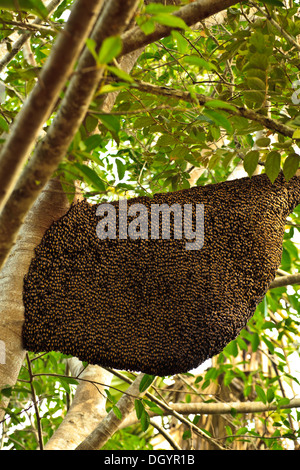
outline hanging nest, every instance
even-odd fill
[[[171,220],[170,239],[151,239],[151,217],[149,217],[148,239],[123,238],[117,229],[116,239],[100,239],[96,231],[100,221],[107,217],[96,215],[99,205],[80,202],[72,206],[66,214],[50,226],[36,250],[24,282],[25,323],[23,329],[23,340],[25,349],[36,352],[58,351],[75,356],[88,363],[125,370],[138,371],[161,376],[185,372],[197,367],[204,361],[220,352],[245,326],[268,289],[281,262],[283,236],[286,218],[300,201],[300,178],[294,177],[287,183],[281,173],[273,185],[266,175],[262,175],[163,194],[156,194],[153,198],[141,197],[127,200],[128,209],[134,204],[142,204],[150,212],[153,204],[193,204],[193,227],[196,228],[196,206],[202,204],[204,208],[204,243],[201,249],[187,249],[188,237],[178,238],[174,216]],[[120,220],[119,203],[114,201],[117,227]],[[128,224],[138,219],[128,216]]]

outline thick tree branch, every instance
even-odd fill
[[[90,434],[97,425],[107,414],[105,407],[106,401],[106,397],[104,390],[110,383],[112,375],[106,370],[97,366],[89,365],[83,372],[79,373],[79,379],[84,379],[79,381],[71,406],[59,427],[47,443],[44,450],[73,450]],[[70,360],[71,363],[77,362],[81,364],[75,357]]]
[[[102,448],[103,446],[110,438],[121,426],[125,418],[130,414],[134,407],[135,398],[141,398],[146,392],[140,392],[139,388],[144,374],[139,374],[133,383],[132,383],[118,402],[117,406],[121,414],[121,419],[117,417],[112,409],[95,429],[75,450],[97,450]]]
[[[48,131],[46,136],[38,146],[22,173],[4,207],[0,216],[0,268],[4,263],[6,258],[14,242],[24,217],[34,202],[38,195],[65,155],[80,125],[84,118],[95,91],[104,71],[104,67],[94,67],[95,62],[87,47],[79,60],[76,74],[72,78],[59,110]],[[111,0],[106,4],[94,30],[92,36],[99,49],[105,38],[114,35],[119,35],[125,30],[137,7],[139,0],[128,0],[120,2],[116,0]],[[87,68],[90,72],[86,73]]]
[[[49,116],[61,90],[72,71],[79,54],[101,8],[103,0],[78,0],[74,6],[69,19],[63,32],[59,35],[48,60],[43,68],[38,81],[32,92],[19,113],[0,154],[0,209],[3,207],[13,188],[40,131],[45,121]]]

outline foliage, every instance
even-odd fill
[[[106,75],[97,92],[88,113],[57,172],[71,201],[74,194],[74,181],[80,181],[85,197],[91,201],[177,190],[190,187],[191,178],[199,185],[224,181],[240,163],[250,176],[260,167],[273,181],[282,168],[288,180],[299,167],[299,150],[296,140],[300,138],[299,100],[299,48],[297,37],[300,33],[300,19],[296,2],[288,1],[288,8],[278,1],[243,4],[228,9],[227,18],[190,28],[171,15],[178,8],[151,3],[136,18],[138,24],[146,34],[152,33],[156,24],[165,24],[175,28],[171,35],[146,47],[130,75],[120,70],[115,60],[121,49],[121,38],[110,38],[97,54],[91,41],[86,44],[95,57],[96,64],[107,64]],[[171,378],[146,377],[152,396],[174,403],[233,401],[257,401],[278,406],[276,410],[255,414],[239,414],[233,409],[222,425],[212,426],[210,421],[197,414],[190,416],[190,421],[227,448],[272,449],[287,449],[299,446],[299,411],[280,407],[299,394],[300,379],[298,374],[300,302],[297,285],[270,290],[246,328],[206,369]],[[61,422],[74,392],[76,381],[66,374],[66,357],[58,353],[49,353],[38,357],[30,354],[22,369],[16,387],[2,391],[11,397],[3,427],[2,447],[10,449],[37,449],[39,444],[39,429],[45,443]],[[50,21],[32,31],[30,44],[36,64],[29,63],[20,50],[9,63],[2,78],[6,88],[6,99],[1,103],[0,128],[2,140],[37,80],[65,18],[64,13],[73,2],[64,0],[52,15]],[[172,435],[171,416],[163,416],[162,405],[147,395],[134,403],[138,424],[119,430],[106,445],[105,449],[151,449],[157,433],[150,424],[150,415],[158,416],[158,422]],[[281,271],[285,274],[298,273],[300,211],[299,206],[290,217],[285,231]],[[25,21],[31,19],[32,12],[12,10],[1,11],[0,36],[10,50],[13,42],[11,36]],[[177,421],[177,435],[183,448],[203,448],[203,436]],[[124,389],[125,382],[115,378],[115,388],[107,389],[107,407],[118,415],[117,401]],[[110,113],[104,113],[100,107],[107,94],[118,91],[116,104]],[[260,119],[249,119],[237,114],[237,110],[250,110]],[[274,124],[283,124],[292,130],[292,135],[277,131]],[[203,104],[199,97],[203,95],[211,100]],[[36,8],[41,2],[31,0]],[[56,114],[56,107],[47,126]]]

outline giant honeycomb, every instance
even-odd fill
[[[286,182],[281,173],[272,185],[267,175],[261,175],[146,197],[134,198],[127,201],[128,210],[132,204],[143,204],[149,212],[154,204],[167,204],[170,208],[175,202],[182,207],[188,203],[193,209],[193,225],[195,229],[197,205],[204,205],[204,239],[200,249],[187,249],[187,238],[176,236],[175,216],[170,218],[170,239],[163,238],[162,233],[155,240],[151,237],[125,238],[118,229],[115,238],[100,239],[96,230],[101,217],[96,214],[99,205],[82,201],[72,205],[65,215],[52,223],[37,247],[24,282],[23,296],[25,312],[23,331],[24,349],[35,352],[57,351],[74,356],[88,363],[121,370],[138,371],[163,376],[190,371],[221,351],[244,328],[268,289],[281,262],[283,235],[287,217],[300,201],[300,178],[295,177]],[[117,226],[119,218],[119,202],[114,202]],[[148,222],[149,235],[152,221],[149,217]],[[135,219],[128,217],[128,223]]]

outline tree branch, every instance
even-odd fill
[[[11,47],[10,51],[5,54],[0,61],[0,72],[2,72],[4,68],[13,58],[19,51],[26,42],[34,32],[35,31],[29,31],[24,33],[23,33],[19,38]],[[47,7],[49,14],[53,12],[58,5],[63,1],[61,0],[52,0],[47,6]],[[31,25],[39,25],[42,21],[40,18],[36,18]]]
[[[231,115],[243,117],[261,124],[265,127],[271,130],[292,138],[294,131],[294,129],[279,122],[273,119],[271,119],[252,110],[237,106],[232,103],[230,103],[231,108],[229,110],[226,104],[218,106],[218,109],[222,110]],[[133,85],[141,91],[156,95],[164,96],[183,101],[196,104],[197,103],[202,106],[214,100],[214,99],[201,94],[197,94],[193,95],[188,92],[174,89],[167,87],[154,85],[140,81],[136,81]]]
[[[215,439],[209,436],[203,431],[194,424],[187,418],[186,418],[175,410],[175,403],[170,406],[147,391],[145,395],[154,403],[158,405],[164,412],[165,415],[169,415],[173,416],[181,422],[191,428],[196,434],[205,439],[209,441],[212,446],[216,449],[225,450]],[[108,369],[115,375],[121,378],[128,383],[132,383],[131,379],[125,376],[121,373],[114,369]],[[150,411],[149,415],[154,417],[154,414],[152,415]],[[126,421],[122,424],[128,425]],[[130,419],[130,415],[128,415],[128,420]],[[124,425],[120,427],[125,427]]]
[[[178,413],[187,414],[205,414],[210,415],[231,414],[233,410],[238,413],[246,414],[249,413],[261,413],[265,412],[274,411],[278,409],[278,405],[279,404],[266,404],[262,402],[230,402],[226,403],[178,403],[172,406]],[[281,409],[300,408],[300,399],[291,399],[289,403],[281,405],[279,407]]]
[[[119,419],[112,409],[95,429],[75,450],[97,450],[102,448],[103,446],[110,438],[121,426],[125,418],[130,414],[134,407],[134,400],[143,396],[145,392],[140,392],[139,388],[144,374],[139,374],[133,383],[129,387],[124,395],[120,399],[117,404],[117,407],[122,415],[121,419]]]

